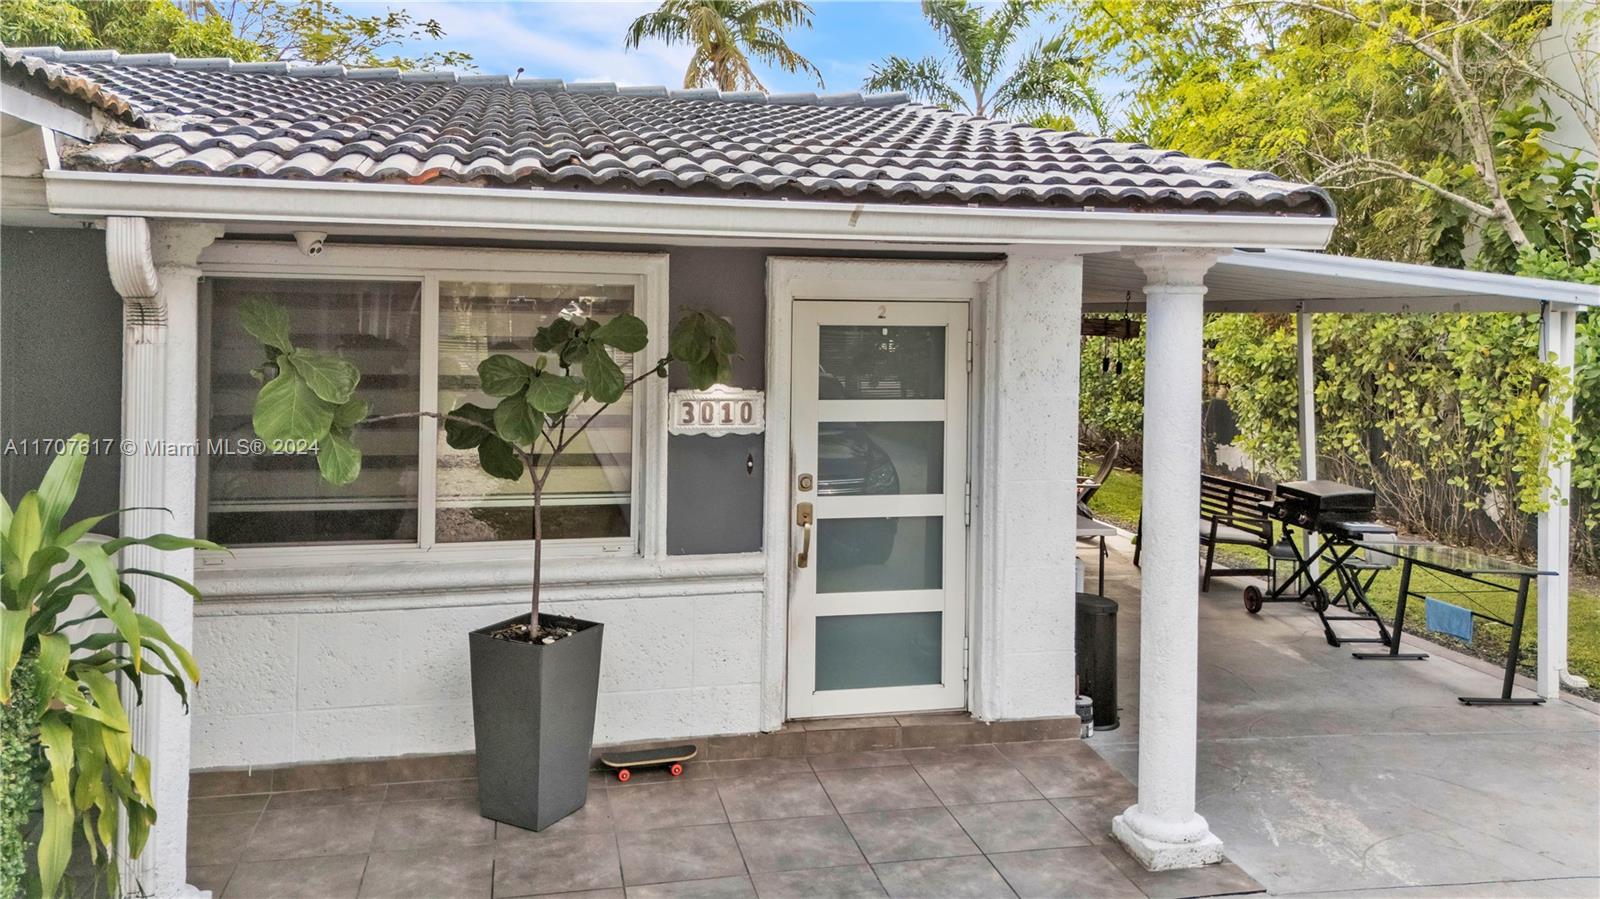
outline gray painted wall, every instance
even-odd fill
[[[77,432],[114,441],[120,437],[122,302],[109,281],[102,230],[0,228],[0,451],[7,443],[68,437]],[[88,460],[73,517],[109,512],[117,507],[120,457],[111,453],[94,455]],[[34,454],[6,453],[0,456],[0,488],[11,503],[37,485],[51,459]],[[111,520],[98,530],[114,533]]]
[[[668,440],[668,552],[674,554],[718,553],[759,551],[762,546],[763,474],[763,435],[733,435],[721,437],[675,436]],[[705,309],[730,318],[735,328],[741,351],[733,366],[733,386],[765,390],[766,251],[753,249],[680,248],[670,250],[670,298],[672,319],[689,307]],[[675,370],[670,381],[672,389],[688,388],[685,373]]]

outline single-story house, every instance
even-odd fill
[[[173,589],[143,594],[146,610],[194,648],[205,674],[190,714],[158,690],[136,711],[136,746],[154,759],[158,805],[183,809],[191,772],[466,752],[472,747],[465,632],[525,608],[528,507],[442,440],[431,420],[392,422],[365,435],[366,474],[351,488],[328,487],[309,458],[252,452],[249,413],[258,353],[236,322],[240,303],[264,295],[290,309],[299,339],[357,361],[376,412],[447,408],[472,392],[475,364],[575,301],[597,316],[628,310],[650,323],[649,365],[677,312],[698,306],[731,319],[741,344],[727,396],[750,402],[719,435],[684,433],[668,394],[686,385],[649,379],[611,411],[552,482],[547,606],[607,625],[596,743],[773,731],[798,718],[960,709],[987,723],[1074,715],[1074,499],[1077,473],[1080,318],[1087,309],[1148,313],[1139,803],[1118,820],[1117,834],[1146,865],[1168,868],[1217,860],[1221,846],[1194,807],[1202,314],[1209,310],[1547,310],[1551,350],[1570,360],[1572,315],[1595,298],[1582,288],[1321,256],[1336,210],[1322,189],[1146,146],[952,113],[889,94],[770,95],[36,48],[4,50],[4,437],[22,439],[88,431],[108,447],[91,465],[84,501],[123,513],[121,530],[192,532],[230,546],[231,554],[175,553],[144,562],[197,581],[204,603]],[[176,813],[157,826],[140,875],[163,896],[184,890],[185,821]],[[8,456],[6,492],[31,486],[45,460]],[[1540,548],[1565,559],[1558,511]]]

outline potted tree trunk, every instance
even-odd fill
[[[347,360],[294,346],[287,312],[272,302],[258,299],[241,307],[242,326],[263,345],[268,362],[252,372],[263,384],[254,405],[253,422],[257,435],[275,451],[315,450],[320,473],[331,484],[350,484],[360,475],[361,455],[354,434],[363,425],[399,418],[427,417],[439,420],[451,448],[476,449],[481,469],[496,478],[528,481],[532,510],[531,580],[528,613],[473,630],[468,634],[481,815],[538,831],[582,807],[586,802],[603,633],[603,624],[541,612],[544,489],[558,459],[606,409],[648,376],[666,377],[672,364],[683,365],[696,388],[727,380],[736,344],[732,326],[721,316],[688,310],[674,324],[665,354],[653,365],[629,379],[611,353],[642,353],[649,340],[644,321],[626,313],[600,323],[573,305],[535,333],[529,359],[498,352],[478,364],[480,391],[499,400],[493,408],[466,402],[447,413],[414,412],[371,417],[369,404],[355,396],[361,372]]]

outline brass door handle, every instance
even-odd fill
[[[803,528],[803,538],[802,547],[796,558],[796,568],[808,568],[814,519],[813,508],[811,502],[803,502],[796,505],[796,523]]]

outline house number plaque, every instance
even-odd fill
[[[730,434],[755,434],[764,431],[764,395],[762,391],[727,387],[718,385],[705,390],[686,390],[674,391],[669,394],[670,419],[669,434],[719,436]]]

